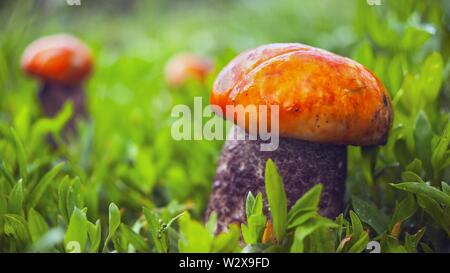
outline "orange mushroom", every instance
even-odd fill
[[[78,39],[68,34],[59,34],[41,38],[31,43],[24,51],[21,62],[23,71],[31,76],[38,78],[42,82],[38,94],[44,113],[48,116],[53,116],[57,114],[66,101],[72,100],[74,104],[74,113],[73,117],[69,123],[68,128],[74,128],[75,120],[79,117],[85,115],[85,101],[83,89],[83,84],[92,72],[93,64],[91,53],[87,46]]]
[[[172,87],[179,87],[186,83],[189,80],[194,80],[203,83],[206,79],[208,75],[213,69],[213,62],[208,58],[190,53],[181,53],[171,58],[167,63],[165,69],[165,78],[168,85]]]
[[[222,111],[218,113],[234,121],[238,126],[238,134],[247,135],[249,123],[247,118],[245,125],[233,115],[227,115],[227,106],[244,106],[254,105],[279,106],[279,148],[274,151],[260,151],[259,146],[262,141],[242,140],[228,140],[225,144],[218,166],[207,213],[217,212],[221,228],[226,228],[230,222],[242,222],[244,218],[244,201],[248,192],[264,192],[264,166],[267,159],[272,158],[277,165],[285,184],[289,206],[315,184],[322,183],[324,187],[321,204],[321,213],[326,216],[335,217],[342,211],[345,191],[346,167],[346,145],[385,145],[391,125],[393,112],[390,97],[380,80],[364,66],[352,60],[321,49],[294,43],[265,45],[243,52],[228,64],[217,77],[211,95],[211,105],[217,105]]]

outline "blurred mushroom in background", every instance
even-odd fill
[[[31,43],[24,51],[21,64],[24,72],[40,80],[40,86],[38,92],[38,97],[43,111],[46,116],[53,117],[59,112],[65,103],[69,100],[73,102],[73,116],[65,128],[65,132],[73,132],[77,119],[86,117],[86,106],[84,88],[85,81],[91,74],[93,67],[93,59],[89,48],[82,42],[74,36],[67,34],[58,34],[41,38]]]
[[[167,63],[165,67],[165,79],[167,84],[171,87],[179,87],[183,85],[190,80],[194,80],[201,83],[204,83],[207,77],[214,67],[213,62],[209,58],[191,53],[181,53],[172,57]]]

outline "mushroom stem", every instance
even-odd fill
[[[246,132],[236,126],[239,135],[245,134],[247,140],[228,140],[225,144],[219,161],[210,199],[206,214],[207,218],[214,210],[218,215],[218,231],[225,230],[229,224],[234,222],[241,223],[245,222],[245,202],[248,192],[255,194],[262,192],[264,199],[265,212],[267,213],[267,204],[264,185],[264,171],[266,160],[271,158],[277,166],[280,174],[283,179],[289,208],[307,191],[316,184],[323,183],[323,188],[319,213],[324,216],[333,218],[343,211],[344,205],[347,153],[347,147],[343,145],[320,144],[291,138],[280,138],[278,150],[269,152],[260,150],[261,140],[249,140]]]
[[[77,120],[86,116],[85,96],[82,84],[70,85],[64,85],[55,83],[47,82],[43,82],[39,90],[38,95],[40,103],[42,107],[43,111],[46,116],[51,117],[55,116],[62,108],[67,101],[72,101],[73,105],[73,114],[70,120],[66,126],[64,130],[65,133],[74,132],[75,126]]]

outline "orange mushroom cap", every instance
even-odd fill
[[[22,56],[22,68],[27,74],[35,76],[46,81],[55,82],[60,84],[71,85],[79,83],[89,76],[92,70],[92,56],[90,51],[85,44],[78,39],[68,34],[58,34],[41,38],[31,43],[25,50]]]
[[[165,77],[167,84],[174,87],[178,87],[184,84],[187,80],[192,79],[196,80],[200,82],[204,82],[206,78],[213,68],[213,63],[210,59],[190,53],[181,53],[172,57],[167,63],[165,69]]]
[[[280,136],[295,138],[313,142],[352,145],[377,145],[386,143],[388,133],[392,123],[393,111],[390,98],[382,83],[375,75],[362,65],[352,60],[324,50],[300,44],[290,43],[264,45],[241,53],[222,70],[215,81],[210,100],[211,104],[219,106],[226,117],[226,106],[271,105],[279,105],[279,130]],[[237,124],[242,127],[248,129],[248,124]],[[238,122],[235,115],[230,117],[234,122]]]

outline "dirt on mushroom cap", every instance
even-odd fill
[[[384,144],[391,126],[393,112],[390,98],[384,86],[376,76],[362,65],[354,61],[327,51],[300,44],[273,44],[258,47],[245,52],[236,57],[228,66],[223,69],[216,80],[211,96],[211,104],[220,106],[225,115],[227,105],[280,105],[280,135],[310,141],[324,143],[355,145],[367,145]],[[245,124],[237,124],[245,128]]]

